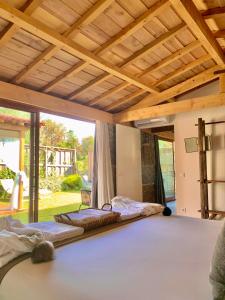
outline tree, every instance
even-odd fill
[[[60,145],[63,147],[73,149],[78,148],[80,144],[79,145],[79,141],[77,137],[74,133],[73,130],[70,130],[65,133],[65,141]]]
[[[81,153],[82,157],[86,157],[87,156],[89,151],[93,151],[94,149],[94,137],[92,136],[88,136],[90,137],[86,137],[82,139],[81,146]]]
[[[62,125],[64,124],[56,123],[56,122],[49,119],[44,121],[44,125],[40,128],[40,145],[51,146],[60,147],[65,141],[66,132],[66,128]]]

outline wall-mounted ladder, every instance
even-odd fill
[[[214,179],[208,180],[207,169],[207,150],[206,143],[207,139],[206,135],[205,128],[208,125],[225,124],[225,121],[210,122],[206,123],[202,118],[198,118],[198,145],[199,157],[200,179],[200,188],[201,210],[201,217],[204,219],[209,219],[207,218],[213,219],[216,215],[221,215],[225,216],[225,211],[213,210],[209,210],[208,191],[208,184],[225,183],[225,180],[216,180]]]

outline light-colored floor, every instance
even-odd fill
[[[169,201],[171,202],[167,202],[167,206],[172,210],[172,214],[175,215],[176,213],[176,201]]]

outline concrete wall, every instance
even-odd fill
[[[199,168],[198,153],[186,153],[185,150],[184,138],[193,137],[197,137],[198,133],[197,128],[195,125],[199,117],[203,118],[206,122],[213,121],[225,120],[225,107],[218,107],[194,112],[177,114],[175,120],[175,155],[176,187],[177,213],[183,215],[198,217],[200,217],[200,213],[196,212],[200,209],[200,191],[198,179],[199,179]],[[207,153],[208,169],[208,178],[210,179],[225,180],[225,124],[207,126],[206,133],[213,136],[213,150]],[[225,184],[221,183],[209,184],[209,191],[210,207],[219,210],[225,210]],[[218,85],[217,82],[181,97],[182,99],[187,98],[207,95],[218,91]]]
[[[141,151],[141,139],[140,130],[138,129],[120,125],[116,125],[116,157],[117,167],[116,171],[117,191],[117,195],[121,195],[126,196],[139,201],[142,201],[142,188]]]

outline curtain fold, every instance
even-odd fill
[[[163,205],[166,206],[165,195],[165,191],[164,186],[162,173],[160,161],[159,146],[158,137],[156,136],[154,136],[155,152],[155,202]]]
[[[114,190],[113,177],[111,157],[110,149],[109,128],[108,124],[98,121],[96,123],[95,141],[94,158],[93,180],[92,187],[92,206],[101,208],[104,203],[109,203],[114,196]]]

